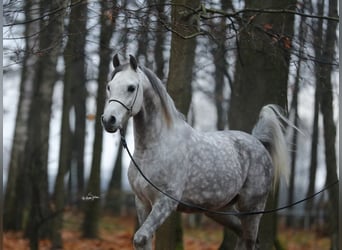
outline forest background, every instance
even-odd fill
[[[112,70],[111,59],[116,52],[123,60],[131,53],[138,58],[139,64],[151,68],[166,85],[178,108],[195,128],[204,131],[237,129],[249,132],[255,123],[260,109],[265,104],[274,103],[283,107],[292,121],[301,131],[286,129],[291,160],[289,185],[280,185],[277,193],[269,197],[268,208],[285,205],[307,196],[336,181],[338,176],[336,146],[339,142],[336,135],[338,84],[338,0],[313,1],[268,0],[222,1],[110,1],[58,0],[51,2],[39,0],[15,1],[3,1],[4,21],[3,36],[4,54],[3,65],[4,116],[3,121],[4,139],[3,146],[4,210],[3,227],[5,232],[20,231],[29,240],[31,249],[38,249],[40,239],[48,239],[55,250],[63,245],[62,235],[67,211],[82,213],[80,231],[83,238],[95,238],[99,236],[99,221],[104,212],[117,216],[124,213],[134,216],[132,198],[126,175],[129,160],[120,146],[118,134],[112,135],[104,133],[99,121],[105,100],[105,85]],[[291,209],[263,217],[259,236],[263,249],[281,248],[277,232],[278,224],[282,223],[291,228],[303,227],[323,231],[330,239],[330,249],[337,249],[338,235],[337,218],[338,189],[336,184],[316,198]],[[176,212],[156,234],[156,249],[175,249],[182,246],[182,218]],[[225,228],[221,249],[232,249],[234,236]],[[128,146],[133,149],[132,128],[130,122],[127,127]],[[201,217],[196,216],[189,218],[195,226],[201,224]],[[101,198],[86,202],[92,194]]]

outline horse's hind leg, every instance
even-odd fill
[[[242,235],[242,231],[240,219],[233,215],[223,215],[211,213],[206,213],[206,216],[212,219],[222,225],[230,229],[239,237],[243,236]],[[226,211],[228,210],[223,210]]]
[[[257,250],[256,245],[257,247],[257,239],[258,231],[260,220],[262,215],[258,214],[259,215],[253,215],[243,216],[241,217],[242,231],[242,236],[239,238],[235,248],[235,250]]]
[[[258,242],[257,238],[258,234],[260,220],[263,214],[254,214],[252,215],[241,215],[240,218],[242,229],[242,236],[238,241],[235,250],[258,250]],[[238,202],[238,206],[241,212],[256,211],[260,211],[264,210],[265,205],[267,197],[267,194],[264,194],[257,197],[242,197]]]

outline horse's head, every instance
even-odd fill
[[[115,55],[113,59],[114,72],[113,73],[112,78],[107,85],[107,99],[102,118],[102,123],[106,131],[113,133],[124,124],[125,124],[130,117],[135,115],[141,110],[143,99],[143,89],[141,75],[138,68],[136,59],[130,55],[129,63],[122,65],[121,66],[117,55]]]

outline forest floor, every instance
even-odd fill
[[[101,219],[100,226],[100,233],[98,239],[85,239],[81,237],[80,229],[81,217],[72,213],[66,213],[64,220],[64,228],[62,232],[63,243],[65,250],[132,250],[132,238],[136,221],[134,216],[121,217],[105,216]],[[217,250],[222,239],[222,227],[211,221],[205,220],[200,227],[192,228],[185,224],[183,228],[184,236],[184,244],[185,250]],[[280,226],[279,231],[279,240],[284,249],[289,250],[328,250],[330,246],[329,238],[325,236],[320,235],[313,231],[286,229]],[[29,245],[28,240],[24,239],[21,233],[4,232],[3,237],[3,249],[8,250],[29,250]],[[40,250],[49,250],[52,244],[47,240],[40,240]]]

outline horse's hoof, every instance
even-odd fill
[[[133,239],[135,249],[143,249],[144,247],[147,243],[147,239],[148,239],[146,235],[144,235],[136,233],[134,237],[134,241]]]

